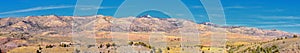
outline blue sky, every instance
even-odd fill
[[[262,28],[267,29],[277,29],[290,32],[296,33],[300,33],[300,20],[300,8],[299,10],[300,4],[298,4],[300,0],[221,0],[223,7],[225,11],[227,25],[245,26]],[[76,0],[2,0],[0,3],[0,8],[0,16],[1,18],[8,17],[16,17],[29,16],[50,15],[54,14],[57,15],[67,16],[71,16],[73,15],[74,7],[76,3]],[[209,22],[207,15],[204,8],[202,6],[201,2],[198,0],[182,0],[182,1],[191,11],[197,22]],[[124,0],[104,0],[99,10],[98,14],[106,15],[107,16],[113,16],[117,9]]]

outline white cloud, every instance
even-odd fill
[[[280,27],[300,27],[300,24],[287,24],[283,25],[270,25],[258,26],[255,27],[265,28],[269,28]]]
[[[286,10],[283,9],[274,9],[270,10],[264,10],[267,12],[282,12]]]
[[[17,13],[28,12],[35,11],[44,10],[57,9],[67,8],[71,8],[75,6],[45,6],[43,7],[37,7],[24,9],[11,11],[4,12],[0,12],[0,14],[10,14]],[[104,9],[115,8],[117,7],[101,7],[103,6],[99,7],[97,5],[97,7],[83,6],[86,8],[79,8],[80,10],[84,10],[97,9]],[[89,8],[88,9],[88,7],[89,7]]]
[[[201,17],[202,18],[207,16],[205,15],[200,15],[202,14],[198,15],[194,15],[197,17]]]
[[[114,8],[118,8],[116,7],[100,7],[100,9],[107,9]]]
[[[0,12],[0,14],[11,14],[15,13],[28,12],[34,11],[43,10],[56,9],[67,8],[74,7],[72,6],[48,6],[44,7],[37,7],[25,9],[17,10],[4,12]]]
[[[224,8],[230,9],[235,8],[236,9],[247,8],[243,6],[228,6],[230,7],[226,7]]]
[[[248,22],[250,21],[247,21],[243,22],[226,22],[228,23],[241,24],[251,23],[252,25],[252,23],[255,24],[286,24],[290,22],[287,22],[280,21],[268,22],[260,21],[252,22],[254,21]]]
[[[211,18],[215,19],[222,18],[226,18],[224,17],[226,16],[221,13],[217,13],[215,14],[209,14],[207,15],[212,17]]]
[[[100,9],[104,9],[117,8],[115,7],[105,7],[101,6],[101,7],[96,6],[92,6],[88,7],[90,6],[86,6],[84,7],[79,7],[81,8],[76,7],[80,10],[93,10]]]
[[[257,16],[257,18],[268,19],[300,19],[300,17],[296,16]]]
[[[254,8],[262,8],[258,6],[240,6],[236,5],[238,6],[228,6],[223,8],[228,9],[241,9]]]

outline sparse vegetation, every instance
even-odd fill
[[[129,29],[123,31],[132,31],[143,34],[141,36],[137,36],[140,34],[135,34],[130,37],[129,41],[127,46],[134,47],[141,46],[146,49],[151,49],[155,52],[159,53],[167,51],[171,53],[175,53],[178,51],[187,50],[181,48],[180,41],[183,41],[180,34],[176,34],[178,30],[189,28],[190,27],[185,27],[185,24],[179,24],[181,25],[176,24],[177,23],[183,23],[187,22],[183,20],[181,21],[175,21],[178,19],[172,20],[166,19],[146,18],[148,19],[141,18],[129,19],[123,20],[125,19],[113,19],[116,20],[120,20],[125,24],[119,24],[113,25],[109,22],[114,18],[105,16],[101,17],[101,15],[98,20],[105,20],[100,22],[96,22],[95,24],[100,24],[94,29],[99,31],[104,32],[95,36],[97,37],[90,37],[102,41],[96,42],[99,44],[93,45],[88,45],[88,47],[96,47],[104,53],[109,52],[114,52],[113,50],[117,49],[125,45],[120,46],[116,43],[111,43],[111,37],[105,35],[111,35],[110,31],[109,31],[111,27],[115,27],[119,28],[123,26],[127,26],[126,22],[127,23],[141,23],[139,24],[131,25],[139,28]],[[25,21],[22,19],[15,18],[19,20],[9,19],[13,21],[6,21],[11,24],[6,27],[14,27],[10,25],[15,25],[19,22],[22,23],[16,26],[19,28],[11,28],[1,27],[1,29],[6,29],[0,31],[8,31],[8,33],[4,34],[1,33],[0,35],[3,41],[2,45],[7,45],[11,44],[11,45],[15,46],[15,44],[19,44],[21,42],[17,42],[20,40],[29,46],[24,47],[17,45],[17,47],[8,52],[15,53],[30,53],[34,52],[41,53],[42,50],[44,52],[49,50],[54,51],[60,51],[58,53],[71,53],[75,51],[70,51],[75,49],[71,47],[73,45],[68,43],[64,44],[58,44],[64,41],[71,40],[73,38],[67,35],[73,35],[67,31],[72,29],[71,24],[67,24],[71,22],[73,17],[63,16],[62,17],[56,16],[39,16],[39,19],[33,19],[36,17],[32,16],[33,17],[27,17],[31,19]],[[290,42],[295,42],[299,40],[298,35],[293,35],[293,38],[289,36],[285,37],[281,35],[291,35],[288,33],[281,33],[280,30],[275,30],[271,31],[254,28],[240,27],[220,27],[222,28],[214,27],[220,29],[229,29],[226,35],[227,41],[228,39],[229,44],[226,44],[227,52],[232,53],[248,53],[252,52],[263,53],[280,52],[281,48],[288,48],[284,50],[290,51],[288,49],[292,51],[299,51],[297,48],[289,49],[293,47],[286,45],[300,45],[296,44]],[[207,29],[211,25],[215,25],[211,23],[206,23],[207,25],[203,24],[199,24],[199,30],[204,34],[199,34],[201,41],[201,45],[197,45],[189,48],[200,47],[201,52],[211,53],[207,51],[221,49],[217,48],[210,47],[211,39],[209,39],[211,35],[219,32],[213,32]],[[143,33],[141,32],[155,31],[157,30],[165,33],[158,33],[163,34],[167,36],[166,42],[171,45],[161,48],[151,46],[147,42],[147,38],[149,38],[148,33]],[[42,21],[49,18],[60,18],[56,20],[56,19],[50,21],[59,21],[57,22],[46,25],[42,23],[48,23],[48,21]],[[114,37],[118,40],[122,40],[124,33],[116,32],[112,33],[120,33],[120,37]],[[55,31],[49,33],[44,31],[48,31],[53,30]],[[159,26],[162,26],[158,28],[148,28],[151,27],[156,27]],[[43,46],[35,46],[38,44],[45,45]],[[4,52],[1,49],[7,49],[1,47],[0,51]],[[80,52],[77,48],[75,52]],[[23,28],[28,25],[27,29]],[[89,32],[83,30],[84,33]],[[137,40],[140,42],[132,42]],[[159,40],[154,41],[161,41],[161,39],[157,39]],[[55,44],[53,45],[46,45],[48,44]],[[137,22],[131,22],[135,20]],[[187,23],[191,23],[188,20]],[[12,22],[17,22],[15,23],[10,23]],[[174,26],[174,22],[176,22],[175,25]],[[276,38],[270,36],[275,36]],[[38,49],[42,47],[43,49]],[[191,25],[186,25],[189,26]],[[127,35],[129,34],[124,34]],[[52,52],[47,52],[50,53]]]
[[[69,47],[70,45],[65,44],[61,44],[58,46],[65,47]]]
[[[270,38],[270,41],[255,42],[239,41],[233,42],[229,44],[226,44],[228,49],[227,52],[230,53],[246,53],[257,52],[261,53],[266,52],[266,53],[275,52],[281,52],[280,47],[283,47],[280,45],[273,45],[276,44],[271,42],[278,42],[279,44],[283,44],[281,43],[285,42],[285,44],[291,44],[290,41],[286,41],[286,40],[295,39],[299,39],[297,38],[289,38],[283,37],[281,38],[276,38],[272,40]],[[170,52],[170,53],[178,51],[182,51],[182,49],[180,49],[180,45],[174,46],[168,46],[164,48],[161,48],[153,47],[143,41],[136,42],[130,41],[129,40],[127,47],[128,45],[133,46],[143,46],[143,48],[148,48],[153,50],[153,52]],[[105,42],[98,45],[96,46],[100,49],[109,49],[111,53],[115,49],[111,49],[115,47],[112,47],[118,45],[115,43],[109,42]],[[72,45],[66,44],[60,44],[56,45],[62,48],[58,48],[50,45],[46,45],[44,49],[43,48],[43,52],[47,49],[62,49],[71,48]],[[200,52],[207,53],[209,53],[210,50],[216,50],[216,48],[211,48],[210,46],[196,45],[192,47],[200,47]],[[294,51],[298,51],[298,48],[295,48]],[[48,39],[43,38],[44,40],[42,41],[46,41]],[[269,46],[264,45],[266,44],[269,44]],[[293,51],[291,50],[285,50],[288,51]],[[280,40],[275,40],[275,39],[279,39]],[[33,51],[35,52],[37,49]],[[62,51],[66,51],[68,50],[64,50]],[[73,53],[75,51],[74,49]],[[107,52],[107,50],[104,51]],[[73,49],[68,49],[71,50]],[[118,47],[120,47],[119,45]],[[184,48],[183,50],[185,50]],[[14,51],[16,51],[15,49]],[[102,52],[104,52],[103,50]],[[270,44],[271,43],[273,44]],[[239,51],[240,50],[242,51]],[[239,52],[236,52],[237,51]]]
[[[46,45],[46,48],[53,48],[55,46],[53,45]]]
[[[242,52],[251,53],[274,53],[278,52],[278,47],[275,45],[271,46],[273,47],[264,47],[266,48],[259,46],[258,46],[255,48],[249,48],[251,47],[248,48],[244,51]]]

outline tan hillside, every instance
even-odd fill
[[[132,47],[132,50],[150,52],[176,53],[181,52],[189,51],[191,49],[197,49],[194,51],[207,53],[213,51],[229,52],[227,53],[236,52],[250,52],[258,47],[274,51],[277,50],[280,52],[292,52],[299,51],[298,47],[294,47],[298,45],[299,38],[293,38],[294,36],[298,36],[300,35],[277,30],[265,30],[257,28],[246,27],[240,26],[222,26],[207,22],[198,24],[188,20],[171,18],[150,18],[138,17],[114,18],[110,16],[104,16],[100,15],[94,16],[84,16],[80,17],[66,16],[62,16],[51,15],[47,16],[31,16],[19,18],[0,18],[0,46],[1,52],[20,53],[27,53],[40,51],[52,53],[54,52],[63,53],[73,53],[78,50],[74,50],[75,43],[72,40],[72,27],[92,27],[92,30],[88,30],[80,28],[80,33],[85,34],[95,34],[95,37],[89,36],[86,38],[92,38],[96,39],[97,44],[93,48],[100,52],[108,53],[112,53],[117,52],[117,48],[128,47]],[[212,43],[212,36],[219,36],[217,34],[222,34],[222,32],[226,35],[224,40],[226,40],[226,47],[224,51],[219,50],[223,48],[211,47]],[[159,36],[152,39],[151,40],[158,44],[162,43],[166,43],[167,47],[156,47],[150,44],[150,38],[150,37],[155,36]],[[182,41],[200,42],[196,44],[190,44],[194,46],[182,46]],[[120,45],[119,46],[120,42],[113,42],[113,40],[125,40],[126,45]],[[196,39],[186,39],[181,37],[194,35]],[[281,40],[273,40],[277,38],[286,38]],[[277,45],[275,50],[271,45]],[[284,44],[278,44],[283,41],[286,43]],[[184,34],[186,33],[191,33],[188,35]],[[111,36],[116,35],[118,36]]]

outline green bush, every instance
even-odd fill
[[[53,48],[55,46],[53,45],[46,45],[46,48]]]
[[[113,46],[116,46],[116,44],[114,43],[110,44]]]
[[[131,41],[127,43],[130,45],[133,45],[133,42]]]
[[[65,47],[69,47],[69,45],[65,44],[61,44],[58,46]]]

